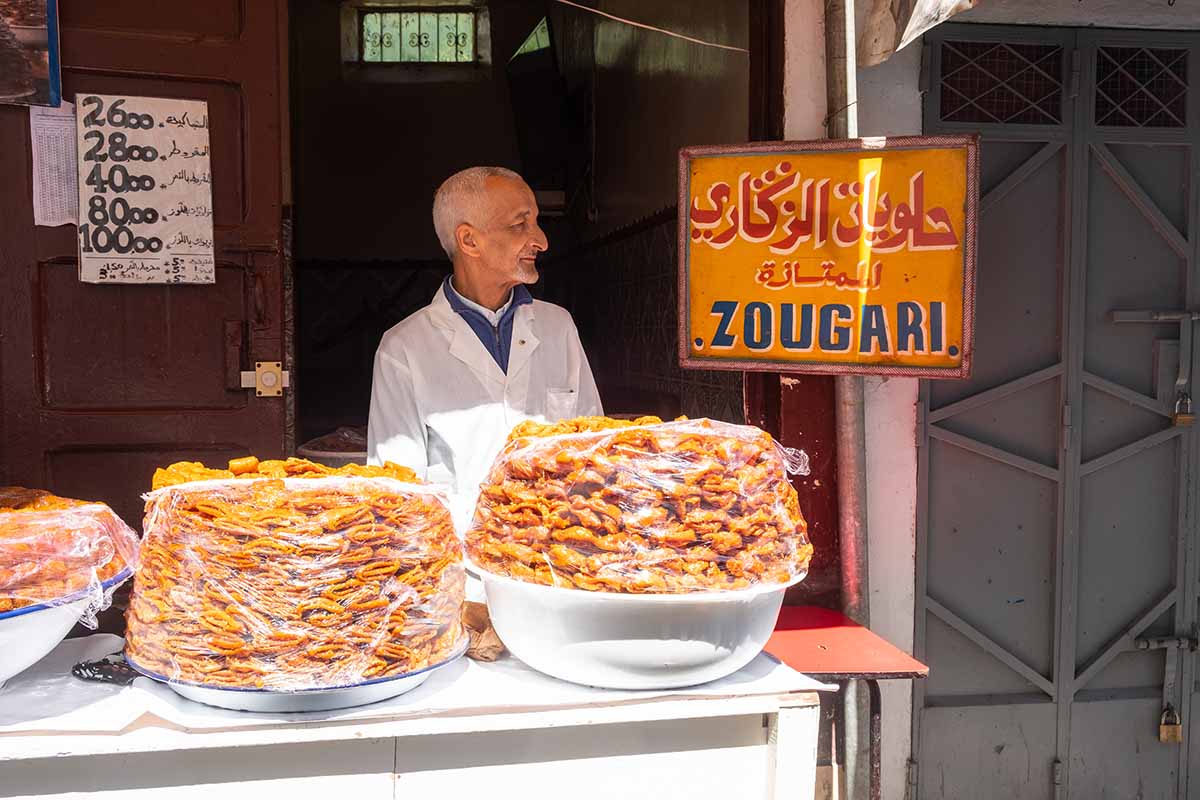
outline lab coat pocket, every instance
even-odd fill
[[[573,418],[576,414],[578,394],[573,388],[549,388],[546,397],[545,417],[547,422],[551,423],[566,419]]]

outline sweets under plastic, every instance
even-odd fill
[[[152,480],[152,489],[156,490],[167,486],[196,481],[238,478],[247,479],[266,477],[280,478],[297,477],[307,478],[345,476],[392,478],[401,482],[418,483],[416,472],[390,461],[378,466],[351,464],[335,468],[307,460],[293,457],[285,460],[260,460],[253,455],[229,460],[229,469],[209,468],[199,462],[177,462],[165,468],[157,469]]]
[[[107,505],[59,497],[45,491],[18,487],[0,487],[0,614],[34,605],[84,601],[80,622],[89,627],[96,627],[96,614],[111,603],[112,594],[138,560],[138,536]]]
[[[473,523],[466,536],[468,558],[482,570],[531,582],[592,591],[634,593],[678,593],[745,589],[760,584],[787,584],[805,577],[812,552],[805,522],[787,472],[807,471],[807,458],[798,451],[787,451],[760,429],[704,419],[664,422],[651,416],[630,422],[592,416],[551,424],[527,422],[515,427],[482,487]]]
[[[443,499],[430,488],[389,478],[341,474],[330,477],[294,478],[244,477],[165,485],[147,496],[144,546],[127,617],[126,659],[144,671],[172,681],[224,688],[238,687],[285,691],[340,687],[404,675],[445,661],[461,653],[468,641],[460,621],[466,586],[460,546]],[[197,465],[174,465],[160,474],[197,473]],[[293,473],[304,472],[297,460],[289,460]]]

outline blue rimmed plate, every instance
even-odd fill
[[[394,697],[417,688],[437,670],[449,665],[464,655],[469,644],[465,634],[462,644],[451,656],[441,662],[410,673],[340,686],[283,691],[266,689],[210,686],[191,682],[177,681],[142,667],[126,656],[129,665],[144,676],[164,684],[183,697],[207,705],[233,710],[267,713],[290,713],[324,711],[367,705]]]

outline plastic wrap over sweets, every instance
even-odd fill
[[[404,482],[417,482],[416,472],[408,468],[391,462],[370,466],[351,463],[338,467],[331,467],[305,459],[292,457],[285,460],[260,460],[252,455],[230,460],[227,469],[210,468],[199,462],[177,462],[155,471],[152,481],[152,489],[156,490],[170,485],[205,480],[215,480],[231,478],[252,479],[264,477],[279,478],[310,478],[340,476],[375,477],[388,477]]]
[[[428,487],[387,478],[354,477],[254,478],[200,481],[169,486],[147,495],[143,552],[128,615],[126,657],[137,669],[169,680],[215,687],[294,691],[345,686],[401,676],[449,660],[464,651],[467,640],[461,621],[465,584],[460,545],[443,498]]]
[[[760,429],[703,419],[667,422],[651,417],[626,422],[600,417],[575,419],[554,424],[523,423],[514,429],[481,491],[474,522],[466,537],[469,559],[482,570],[532,582],[597,591],[635,593],[675,593],[745,589],[755,585],[790,583],[805,577],[812,552],[796,495],[786,473],[807,471],[807,458],[801,451],[787,451]]]
[[[81,623],[96,628],[96,614],[110,605],[113,592],[131,574],[138,557],[138,536],[106,505],[57,497],[47,492],[16,487],[0,487],[0,618],[36,606],[81,602]]]

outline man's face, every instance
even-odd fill
[[[535,283],[538,279],[536,260],[537,254],[548,250],[548,242],[538,223],[539,210],[533,193],[524,181],[505,177],[489,177],[485,183],[488,200],[488,221],[480,228],[476,228],[476,240],[480,259],[490,275],[515,285]]]

